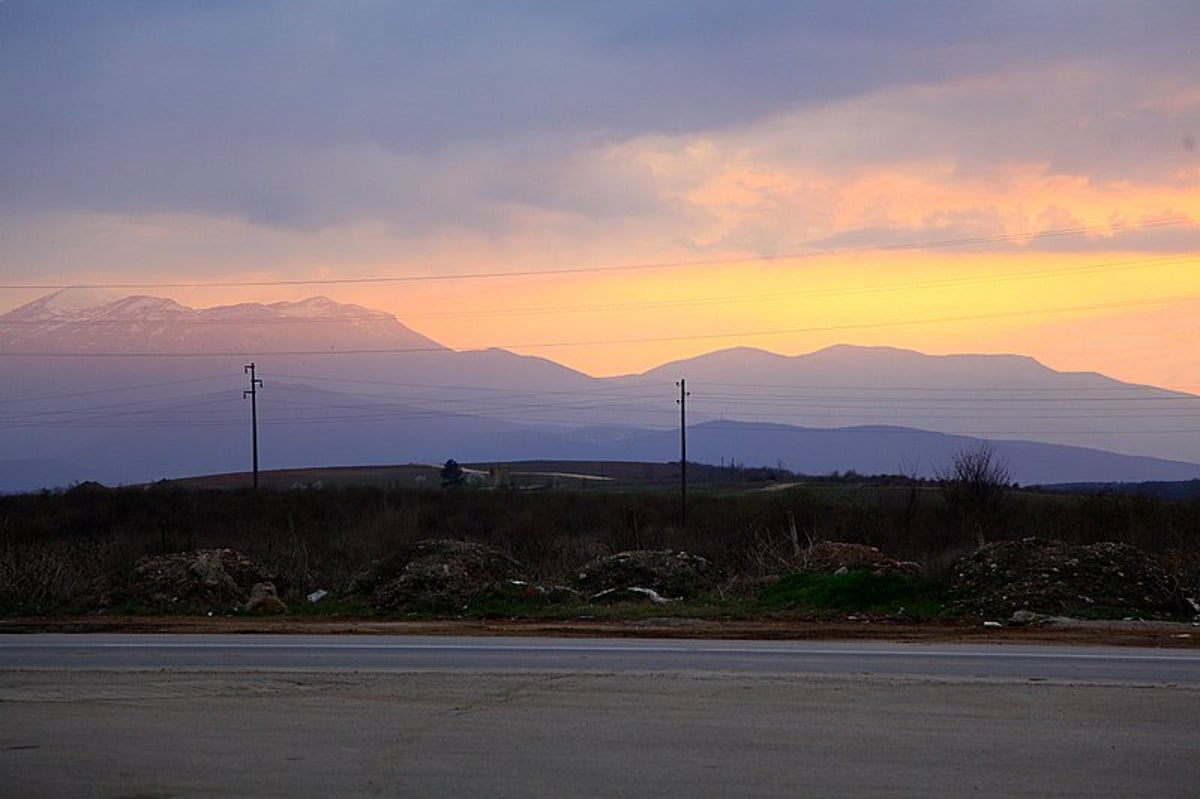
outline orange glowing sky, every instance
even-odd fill
[[[0,5],[0,69],[14,78],[13,124],[0,134],[0,220],[0,313],[64,285],[134,285],[125,292],[165,295],[195,306],[325,296],[391,312],[412,328],[458,350],[501,345],[598,375],[630,373],[719,348],[746,345],[794,355],[838,343],[906,347],[929,353],[1010,352],[1031,355],[1049,366],[1200,392],[1200,167],[1199,12],[1184,5],[1098,9],[1082,20],[1063,4],[1040,12],[992,2],[912,12],[914,21],[882,2],[871,16],[807,3],[722,6],[682,17],[631,8],[540,14],[522,5],[453,19],[437,9],[418,21],[385,9],[254,11],[165,3],[152,18],[116,8],[101,17],[70,5],[43,10],[17,1]],[[36,54],[63,67],[38,72]]]

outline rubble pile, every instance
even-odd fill
[[[271,582],[261,582],[253,585],[250,592],[250,596],[245,605],[244,609],[249,612],[268,614],[280,614],[288,612],[288,606],[278,597],[275,585]]]
[[[685,552],[649,550],[635,550],[597,558],[580,568],[575,576],[575,583],[582,592],[595,598],[610,599],[647,599],[651,600],[693,597],[713,588],[719,577],[715,569],[705,558]]]
[[[127,599],[135,604],[174,610],[228,610],[242,607],[256,584],[268,582],[268,577],[252,559],[232,549],[212,549],[170,553],[140,558],[136,563],[125,592]]]
[[[1192,552],[1176,550],[1170,550],[1159,556],[1158,561],[1169,574],[1174,578],[1182,593],[1194,603],[1200,606],[1200,552]],[[1200,607],[1195,607],[1195,611],[1200,615]]]
[[[351,580],[343,594],[366,595],[373,608],[383,611],[406,609],[461,609],[482,598],[510,593],[514,581],[524,584],[523,566],[495,548],[472,542],[443,539],[434,539],[419,542],[373,564]]]
[[[847,571],[868,570],[877,575],[890,573],[911,574],[920,574],[920,568],[916,563],[899,561],[884,554],[874,547],[854,543],[821,541],[813,544],[804,550],[795,560],[796,570],[823,573],[835,573],[843,570]]]
[[[1177,583],[1154,559],[1129,545],[1108,542],[1089,545],[1074,545],[1038,537],[988,544],[956,561],[952,568],[953,608],[965,613],[1006,619],[1019,610],[1042,614],[1091,618],[1138,616],[1165,616],[1184,610]]]

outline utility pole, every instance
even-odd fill
[[[686,437],[686,400],[689,395],[686,389],[686,379],[680,379],[677,384],[680,390],[680,396],[676,403],[680,406],[680,438],[681,490],[681,517],[682,525],[686,530],[687,512],[687,460]]]
[[[262,380],[256,378],[256,364],[252,362],[244,367],[244,374],[249,374],[250,388],[243,391],[243,398],[249,397],[251,401],[252,419],[253,486],[257,490],[259,482],[258,433],[257,410],[257,391],[262,385]]]

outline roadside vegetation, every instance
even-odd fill
[[[1084,597],[1101,617],[1145,616],[1192,618],[1190,599],[1200,594],[1200,499],[1172,500],[1116,493],[1060,494],[963,485],[949,472],[939,481],[848,475],[806,480],[779,470],[748,470],[690,486],[686,527],[680,520],[679,492],[659,481],[531,486],[514,480],[443,480],[435,468],[426,484],[304,485],[268,490],[198,488],[168,483],[115,490],[88,483],[63,491],[0,497],[0,614],[247,612],[251,584],[268,583],[291,614],[504,617],[544,618],[670,616],[701,618],[802,617],[857,614],[910,620],[1007,611],[954,592],[970,576],[978,590],[1002,591],[967,568],[997,570],[992,564],[1020,564],[1027,585],[1061,583],[1054,608],[1071,609],[1081,591],[1066,582],[1071,571],[1088,567],[1091,582],[1116,581],[1104,597]],[[205,590],[193,596],[170,581],[187,578]],[[1162,585],[1126,587],[1117,572]],[[670,552],[695,560],[662,565]],[[445,587],[459,577],[466,588]]]

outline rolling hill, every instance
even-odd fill
[[[244,468],[249,458],[249,411],[243,366],[253,360],[264,383],[258,399],[263,468],[384,463],[545,459],[673,461],[678,458],[677,378],[688,379],[689,459],[713,463],[733,460],[815,474],[837,471],[935,473],[955,451],[984,438],[993,441],[1021,483],[1174,480],[1198,478],[1200,396],[1123,383],[1095,373],[1062,373],[1015,354],[931,356],[893,348],[841,346],[793,357],[740,347],[664,365],[643,374],[598,379],[544,359],[499,349],[456,352],[407,327],[390,315],[317,297],[297,303],[248,304],[196,310],[164,298],[102,296],[67,290],[0,316],[0,490],[23,490],[87,480],[127,483]]]

